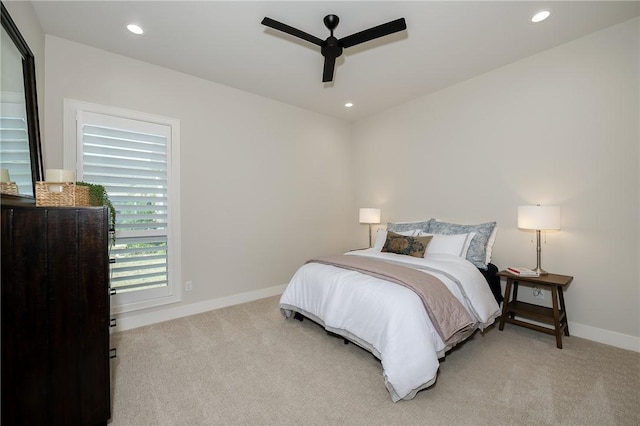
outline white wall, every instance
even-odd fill
[[[568,318],[574,334],[640,350],[639,199],[639,20],[635,19],[491,72],[356,123],[354,134],[358,204],[382,207],[383,220],[415,220],[433,217],[463,223],[497,220],[500,228],[492,260],[499,266],[535,266],[535,242],[531,242],[533,234],[516,228],[516,206],[539,203],[562,205],[562,231],[548,233],[542,248],[542,266],[547,270],[576,277],[566,292]]]
[[[51,36],[46,36],[46,121],[43,128],[47,144],[45,168],[63,167],[63,98],[69,98],[179,119],[181,127],[181,175],[182,281],[193,281],[193,292],[183,293],[183,302],[146,319],[153,321],[218,306],[215,301],[230,301],[233,296],[244,293],[262,294],[263,290],[285,285],[301,263],[311,256],[344,251],[352,247],[357,221],[351,164],[350,127],[346,122],[320,115],[180,73]]]

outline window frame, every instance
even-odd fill
[[[168,167],[167,172],[168,189],[167,198],[168,202],[167,211],[168,283],[166,287],[117,293],[111,297],[111,312],[115,314],[136,311],[178,302],[182,300],[181,272],[180,219],[180,120],[108,106],[70,99],[64,99],[63,144],[63,163],[65,169],[76,169],[82,166],[82,135],[81,120],[82,112],[87,112],[112,116],[137,121],[170,126],[170,140],[168,141],[167,158]]]

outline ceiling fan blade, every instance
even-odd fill
[[[323,83],[326,82],[331,82],[333,79],[334,69],[335,67],[336,57],[330,56],[325,57],[325,58],[323,74]]]
[[[302,39],[319,46],[323,43],[323,40],[300,30],[267,17],[266,17],[260,22],[264,25],[272,28],[286,33]]]
[[[345,37],[339,40],[339,44],[344,48],[347,48],[362,43],[381,37],[397,32],[402,31],[406,29],[406,23],[404,18],[399,18],[399,19],[382,24]]]

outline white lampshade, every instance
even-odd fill
[[[381,214],[381,210],[377,208],[360,208],[359,213],[359,222],[367,224],[376,224],[380,223]]]
[[[518,216],[517,227],[521,229],[542,230],[557,230],[561,229],[561,210],[560,206],[518,206]]]

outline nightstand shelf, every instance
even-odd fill
[[[555,274],[550,274],[538,277],[521,277],[502,270],[497,275],[507,279],[505,294],[500,322],[499,330],[503,330],[506,322],[556,336],[557,347],[562,349],[562,335],[569,336],[568,322],[564,300],[563,289],[572,281],[574,277]],[[529,286],[545,288],[551,290],[552,307],[546,307],[524,302],[517,300],[519,283]],[[515,318],[519,317],[552,325],[552,327],[546,327]]]

